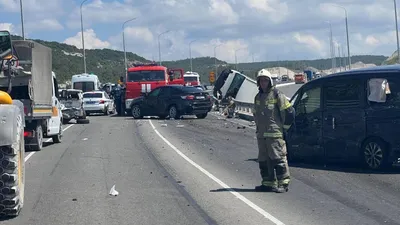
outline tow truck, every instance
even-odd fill
[[[123,82],[125,85],[125,110],[129,115],[131,112],[131,104],[134,99],[143,95],[147,94],[157,87],[162,86],[176,84],[181,85],[185,85],[184,78],[184,73],[183,69],[169,69],[166,67],[158,65],[153,63],[147,64],[134,64],[133,67],[129,68],[125,78],[125,83],[120,77],[120,82]]]

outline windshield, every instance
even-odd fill
[[[93,91],[95,90],[95,86],[94,82],[90,82],[89,81],[85,82],[75,82],[73,85],[73,89],[83,90],[82,91],[84,92]]]
[[[197,82],[198,81],[197,77],[184,77],[184,81],[187,82]]]
[[[127,82],[131,82],[150,81],[165,81],[165,71],[162,70],[158,71],[149,71],[144,70],[140,71],[134,71],[128,72],[128,77]]]
[[[85,93],[83,96],[83,98],[102,98],[102,96],[103,98],[102,93]]]

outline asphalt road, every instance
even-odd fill
[[[386,172],[378,173],[340,165],[323,166],[299,164],[291,166],[292,181],[289,192],[284,194],[254,192],[254,186],[261,184],[257,161],[257,150],[253,127],[248,126],[248,122],[234,119],[228,121],[212,113],[205,119],[160,120],[156,119],[135,120],[123,117],[91,116],[91,124],[66,126],[63,143],[46,146],[41,152],[27,154],[25,204],[20,216],[13,219],[1,221],[0,224],[14,225],[29,224],[33,225],[96,224],[147,224],[217,224],[230,225],[287,224],[300,225],[304,224],[345,225],[400,224],[400,196],[398,192],[400,188],[400,172],[395,169]],[[119,196],[110,196],[109,192],[114,184]]]

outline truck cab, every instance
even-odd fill
[[[192,86],[197,86],[201,85],[200,82],[200,75],[198,73],[194,72],[187,71],[184,75],[184,79],[185,85]]]

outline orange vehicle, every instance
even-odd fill
[[[295,84],[306,83],[307,81],[306,75],[302,73],[300,74],[295,74]]]
[[[169,69],[166,67],[155,64],[137,64],[132,67],[128,69],[125,80],[125,103],[126,111],[129,111],[130,105],[133,99],[134,99],[150,92],[157,87],[162,86],[174,84],[184,85],[184,73],[183,69]]]

